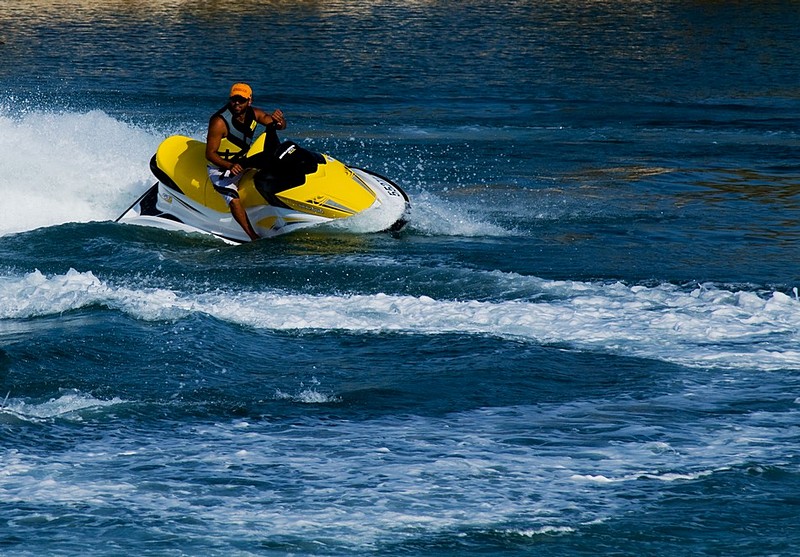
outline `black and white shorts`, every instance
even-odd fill
[[[239,198],[238,189],[238,184],[244,173],[236,175],[231,175],[225,176],[225,171],[213,165],[208,165],[208,174],[213,186],[215,190],[223,196],[227,205],[230,205],[231,201]]]

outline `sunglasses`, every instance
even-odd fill
[[[233,96],[235,97],[230,97],[229,101],[233,104],[244,104],[246,103],[250,100],[241,96]]]

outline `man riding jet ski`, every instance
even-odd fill
[[[363,169],[350,168],[328,156],[310,152],[291,142],[280,143],[276,130],[287,126],[280,109],[270,114],[251,106],[252,91],[245,83],[232,86],[230,102],[211,117],[206,144],[180,135],[169,137],[158,148],[151,161],[151,170],[159,180],[116,221],[168,229],[211,233],[229,242],[239,243],[358,215],[360,231],[400,230],[407,222],[410,207],[406,194],[390,180]],[[252,142],[258,124],[264,125],[267,130]]]
[[[238,184],[243,174],[242,157],[250,147],[258,124],[267,127],[265,145],[266,152],[272,152],[278,147],[278,137],[275,129],[286,129],[286,123],[280,108],[271,114],[252,106],[252,88],[244,83],[237,83],[232,86],[228,104],[213,115],[209,121],[205,155],[209,162],[208,173],[214,188],[223,196],[233,216],[253,241],[259,237],[252,228],[238,195]],[[224,138],[228,139],[224,150],[219,149]]]

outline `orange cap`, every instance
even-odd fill
[[[252,90],[250,86],[245,83],[235,83],[232,87],[230,93],[230,97],[239,96],[243,97],[247,99],[252,99]]]

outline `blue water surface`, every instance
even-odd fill
[[[800,316],[798,256],[800,193],[800,7],[794,2],[541,2],[313,2],[107,2],[0,2],[0,350],[0,554],[12,556],[69,555],[797,555],[800,496]],[[154,180],[147,164],[162,138],[178,133],[204,140],[208,116],[224,103],[231,83],[241,79],[253,85],[256,106],[285,111],[289,124],[282,137],[395,179],[412,198],[412,220],[399,235],[316,230],[230,247],[208,237],[113,223]]]

